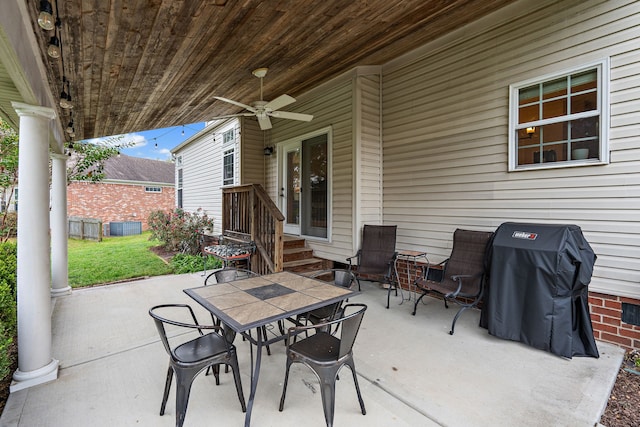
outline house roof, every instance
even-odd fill
[[[30,37],[34,35],[50,90],[50,99],[58,101],[64,76],[73,99],[73,119],[77,140],[107,136],[209,120],[214,117],[242,111],[241,107],[213,99],[217,95],[247,104],[260,98],[260,83],[251,73],[255,68],[268,67],[269,71],[264,80],[264,100],[271,100],[284,93],[296,97],[358,66],[384,64],[452,31],[510,4],[515,0],[374,0],[360,1],[326,0],[321,1],[265,0],[230,1],[222,0],[194,0],[177,2],[172,0],[114,2],[110,1],[60,0],[52,2],[61,20],[60,35],[64,61],[51,60],[46,53],[52,33],[39,28],[37,23],[40,1],[24,2],[32,26]],[[56,109],[61,130],[70,120],[69,112],[51,104]]]
[[[175,172],[174,163],[167,161],[154,160],[143,158],[133,157],[121,154],[107,160],[104,165],[105,181],[133,181],[149,183],[170,184],[175,184]]]

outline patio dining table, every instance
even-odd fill
[[[287,334],[281,334],[269,339],[263,340],[262,334],[258,333],[253,336],[250,331],[268,324],[287,319],[294,319],[296,315],[302,313],[350,298],[358,292],[315,279],[289,272],[280,272],[257,277],[242,279],[210,286],[185,289],[184,292],[236,332],[244,335],[251,344],[251,388],[245,418],[245,427],[250,426],[251,414],[259,377],[262,349],[266,345],[285,339]],[[254,363],[253,345],[257,346]]]

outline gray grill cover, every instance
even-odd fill
[[[485,299],[487,304],[485,314],[489,333],[497,337],[518,341],[565,357],[580,356],[600,357],[594,339],[588,304],[588,289],[596,256],[578,226],[514,223],[504,223],[496,231],[492,246],[489,288],[489,294]]]

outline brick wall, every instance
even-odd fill
[[[589,305],[594,332],[594,336],[596,340],[612,343],[621,347],[628,349],[640,349],[640,326],[633,325],[622,322],[622,302],[626,303],[640,305],[640,300],[591,292],[589,294]],[[412,262],[407,263],[405,260],[398,260],[397,266],[401,288],[410,290],[407,272],[407,266],[414,280],[417,274],[421,274],[422,269],[418,263],[417,271]]]
[[[622,321],[622,302],[627,303],[640,305],[640,300],[629,298],[597,293],[589,293],[589,304],[594,333],[596,339],[613,343],[628,349],[640,349],[640,326],[628,324]]]
[[[99,218],[103,223],[127,221],[138,221],[142,223],[142,229],[147,230],[147,219],[150,212],[156,210],[164,210],[169,211],[175,209],[175,191],[173,187],[162,187],[162,193],[145,192],[145,185],[136,185],[105,183],[71,182],[67,189],[68,215],[89,218]]]

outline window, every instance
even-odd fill
[[[542,79],[524,82],[510,86],[510,155],[509,170],[516,170],[604,163],[608,162],[608,62],[602,62],[558,75],[548,76]]]
[[[162,192],[162,188],[160,187],[156,187],[146,186],[145,188],[145,192],[154,193],[160,193]]]
[[[231,149],[225,150],[223,154],[223,185],[234,185],[234,151],[235,151],[232,147]]]
[[[177,207],[181,209],[183,208],[183,169],[181,168],[177,171],[178,176],[177,181]],[[180,160],[180,166],[183,164]],[[181,156],[179,159],[181,160]]]
[[[223,180],[222,185],[231,185],[235,184],[235,153],[236,133],[236,129],[232,128],[222,133],[223,143],[223,162],[222,166]]]
[[[235,129],[236,128],[225,131],[223,134],[223,145],[224,145],[235,142]]]

